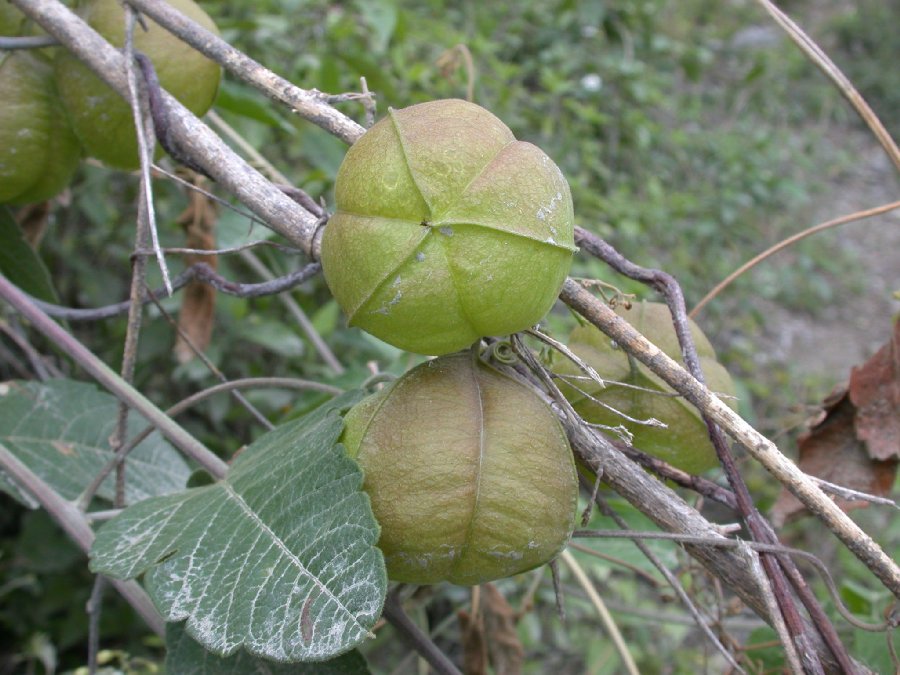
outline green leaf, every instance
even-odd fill
[[[287,358],[294,358],[302,355],[305,349],[304,342],[292,326],[288,326],[281,320],[266,320],[257,314],[253,314],[237,326],[237,334],[241,338]]]
[[[226,657],[242,647],[252,654],[280,661],[322,661],[347,651],[365,639],[380,614],[387,583],[382,555],[375,546],[379,533],[366,493],[361,492],[362,473],[337,442],[344,426],[339,412],[362,397],[356,391],[327,403],[310,414],[267,433],[238,456],[224,481],[131,506],[99,530],[91,554],[92,570],[125,580],[144,574],[147,590],[168,622],[187,619],[187,631],[207,649]]]
[[[256,241],[272,239],[275,233],[268,228],[254,222],[248,217],[230,209],[224,209],[219,216],[217,223],[217,237],[218,245],[223,248],[237,247]]]
[[[258,675],[366,675],[370,672],[364,659],[358,651],[351,651],[325,663],[307,664],[291,664],[270,662],[254,657],[242,650],[229,657],[224,658],[208,652],[198,643],[189,636],[183,624],[170,624],[166,628],[166,671],[183,675],[244,675],[251,673]]]
[[[387,48],[396,27],[398,18],[398,10],[396,4],[391,0],[358,0],[357,6],[364,21],[369,27],[371,31],[371,38],[373,51],[378,54],[383,53]]]
[[[14,381],[0,384],[0,442],[42,479],[66,499],[76,499],[111,457],[110,439],[117,423],[118,403],[114,397],[87,383],[58,379],[42,383]],[[125,496],[128,503],[135,503],[154,496],[167,494],[183,489],[190,472],[188,465],[177,452],[157,434],[153,434],[130,453],[127,462]],[[129,438],[141,431],[147,424],[138,414],[130,413],[128,428]],[[21,493],[11,480],[0,474],[0,489],[20,499]],[[98,494],[111,501],[114,494],[113,476],[102,484]]]
[[[256,92],[245,86],[224,80],[219,90],[216,100],[216,107],[261,123],[271,127],[275,127],[292,135],[297,134],[297,128],[281,116],[272,111],[277,109],[270,105],[264,104]]]
[[[24,238],[20,229],[8,207],[0,206],[0,272],[21,289],[38,299],[57,304],[58,298],[48,271],[39,255]]]
[[[301,132],[301,143],[303,147],[305,157],[314,167],[323,171],[328,178],[333,181],[336,177],[337,173],[346,153],[346,145],[334,136],[321,133],[320,129],[311,128],[307,125]]]

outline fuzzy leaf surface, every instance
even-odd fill
[[[327,662],[311,664],[307,663],[280,663],[263,660],[252,656],[242,650],[228,657],[221,657],[206,650],[188,635],[182,624],[166,624],[166,671],[183,675],[368,675],[370,672],[364,659],[358,651],[351,651]]]
[[[261,437],[236,458],[224,481],[145,501],[129,508],[99,530],[91,555],[91,569],[116,578],[131,579],[143,574],[147,590],[168,622],[186,620],[187,633],[209,650],[226,657],[242,647],[254,655],[285,662],[326,660],[347,651],[365,639],[380,614],[387,585],[382,553],[374,546],[380,533],[366,494],[361,491],[362,473],[337,442],[344,425],[338,409],[351,405],[359,397],[356,393],[343,396],[301,418],[283,425]]]
[[[113,455],[110,443],[117,422],[118,400],[91,384],[57,378],[43,383],[12,381],[0,384],[0,442],[42,479],[67,499],[76,499]],[[127,503],[136,503],[145,499],[182,490],[190,473],[189,467],[178,452],[158,434],[153,434],[130,453],[127,462],[125,495]],[[128,438],[145,428],[147,422],[133,412],[129,415]],[[101,486],[98,495],[111,501],[114,493],[114,479],[111,475]],[[0,489],[22,499],[12,481],[0,474]]]

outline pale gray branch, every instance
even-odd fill
[[[287,104],[300,116],[314,123],[349,144],[354,142],[366,131],[363,127],[329,105],[330,96],[321,92],[304,90],[269,70],[203,27],[186,17],[168,4],[159,0],[128,0],[129,4],[138,9],[179,38],[222,66],[231,73],[275,99]]]
[[[885,585],[895,596],[900,597],[900,569],[878,544],[838,507],[817,485],[792,462],[782,454],[772,442],[756,430],[673,360],[650,342],[628,323],[573,280],[569,279],[564,284],[560,298],[616,341],[619,346],[644,364],[720,426],[796,496],[807,508],[818,516],[835,534]]]
[[[183,154],[194,159],[203,170],[246,205],[270,228],[302,248],[313,257],[312,241],[319,220],[303,209],[235,153],[203,123],[168,93],[163,92],[171,136]],[[14,4],[72,52],[126,100],[128,96],[124,56],[68,8],[57,0],[11,0]]]
[[[730,544],[734,542],[722,536],[714,525],[707,520],[673,491],[622,454],[601,434],[558,414],[578,457],[593,471],[602,471],[602,480],[666,532],[695,536]],[[771,624],[772,618],[764,598],[763,582],[754,574],[747,550],[725,549],[707,544],[685,544],[684,549],[708,570],[730,588],[758,615]],[[815,650],[828,673],[840,673],[841,669],[834,656],[807,618],[803,617],[804,630],[813,637]],[[859,672],[869,672],[860,666]]]
[[[30,494],[48,513],[86,555],[89,551],[94,539],[94,534],[84,514],[71,503],[62,498],[5,447],[0,443],[0,467]],[[164,636],[165,624],[149,597],[140,585],[133,581],[124,581],[109,579],[110,582],[144,620],[157,635]]]

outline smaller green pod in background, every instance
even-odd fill
[[[114,168],[133,171],[139,166],[136,135],[130,105],[74,55],[66,50],[60,50],[55,61],[56,81],[72,126],[87,154]],[[202,115],[213,105],[222,71],[218,65],[155,23],[148,16],[146,20],[147,30],[138,25],[134,32],[134,48],[148,57],[153,64],[162,87],[198,116]],[[79,5],[79,11],[83,19],[114,46],[122,48],[125,38],[124,10],[119,0],[90,0]],[[167,0],[168,4],[208,30],[218,34],[214,21],[192,0]]]
[[[698,473],[718,465],[718,461],[704,423],[697,409],[683,398],[644,365],[632,358],[596,327],[585,325],[575,329],[569,336],[568,347],[606,382],[605,388],[596,382],[583,379],[559,382],[560,389],[576,410],[586,421],[609,426],[624,425],[632,434],[635,447],[690,473]],[[680,348],[668,307],[660,303],[639,302],[629,310],[619,306],[615,311],[670,357],[683,364]],[[712,345],[695,322],[688,320],[707,386],[713,392],[726,395],[725,402],[735,408],[734,384],[727,370],[718,362]],[[551,369],[559,375],[583,375],[582,371],[568,359],[558,356]],[[637,420],[655,418],[666,424],[667,428],[633,424],[596,401],[604,403]]]
[[[46,200],[63,190],[70,181],[81,159],[81,149],[78,140],[69,126],[55,87],[52,66],[42,54],[23,50],[7,53],[0,52],[0,173],[0,203],[27,204]],[[9,26],[17,25],[7,16]]]

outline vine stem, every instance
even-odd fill
[[[900,569],[878,544],[841,510],[810,478],[778,450],[774,443],[756,430],[673,360],[650,342],[627,322],[572,279],[566,279],[559,298],[616,341],[620,346],[644,364],[720,426],[796,496],[809,510],[817,515],[835,534],[885,585],[895,596],[900,597]]]
[[[199,262],[188,267],[173,280],[173,290],[180,290],[192,281],[197,281],[210,285],[219,292],[237,297],[252,298],[278,294],[295,287],[313,277],[321,271],[320,263],[310,263],[282,277],[259,283],[242,283],[229,280],[216,273],[207,263]],[[93,321],[111,318],[129,312],[131,300],[100,307],[86,309],[67,307],[53,304],[31,297],[31,301],[44,312],[50,316],[69,321]],[[165,288],[145,292],[142,302],[147,304],[163,297]]]
[[[227,470],[227,464],[204,445],[196,439],[132,386],[111,369],[75,338],[34,305],[25,293],[0,274],[0,296],[22,315],[31,322],[33,326],[74,360],[103,386],[120,400],[141,414],[181,451],[199,464],[216,478],[222,478]]]
[[[29,492],[85,554],[89,552],[94,539],[94,534],[84,514],[77,509],[75,505],[63,498],[7,449],[4,445],[0,444],[0,467]],[[159,636],[165,636],[165,622],[142,587],[137,582],[107,579],[139,614],[150,628]]]

